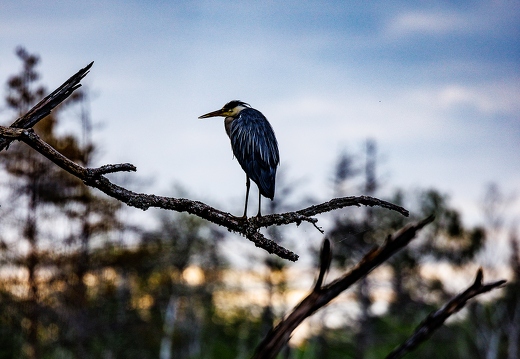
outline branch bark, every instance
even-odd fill
[[[391,352],[386,358],[389,359],[395,359],[400,358],[428,339],[445,321],[449,317],[457,312],[465,306],[468,300],[478,295],[495,289],[504,285],[506,281],[502,280],[486,284],[482,284],[483,276],[482,268],[479,268],[474,283],[464,291],[453,298],[440,309],[432,313],[417,327],[412,335],[402,344]]]
[[[391,203],[367,196],[338,198],[294,212],[267,215],[262,217],[240,218],[207,205],[201,202],[180,198],[173,198],[133,192],[113,183],[103,175],[110,173],[125,171],[136,171],[136,167],[129,163],[121,164],[111,164],[96,168],[85,168],[71,161],[42,140],[30,127],[46,116],[75,90],[81,86],[79,82],[89,71],[93,63],[91,63],[69,79],[61,86],[34,107],[24,116],[16,121],[8,128],[4,127],[0,128],[0,150],[6,147],[11,141],[16,140],[22,141],[63,169],[81,180],[87,185],[98,189],[108,195],[134,207],[144,210],[153,207],[193,214],[218,225],[226,227],[229,231],[240,233],[259,247],[282,258],[294,261],[298,260],[298,255],[267,238],[260,232],[261,228],[277,225],[306,222],[316,225],[317,219],[311,216],[350,206],[378,206],[399,212],[408,217],[408,210]]]
[[[80,82],[88,73],[94,62],[92,62],[84,68],[80,70],[53,92],[42,100],[36,105],[26,114],[15,121],[10,127],[13,128],[22,128],[27,129],[33,127],[38,122],[51,113],[51,111],[64,101],[77,89],[81,86]],[[0,139],[0,151],[8,147],[12,139],[4,137]]]
[[[292,333],[305,319],[324,306],[360,279],[368,275],[371,271],[384,262],[394,254],[407,245],[416,235],[419,230],[434,220],[434,216],[430,216],[414,224],[411,224],[404,227],[392,236],[388,237],[383,245],[375,248],[366,254],[362,260],[348,272],[339,278],[327,285],[322,285],[324,275],[330,264],[331,253],[330,246],[326,238],[320,255],[321,266],[316,284],[311,293],[298,304],[288,316],[279,323],[276,327],[271,330],[258,347],[253,358],[256,359],[267,359],[274,358],[287,343],[290,338]]]

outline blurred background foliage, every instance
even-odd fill
[[[23,144],[13,143],[8,150],[0,153],[1,174],[0,245],[0,358],[249,358],[269,328],[303,296],[312,284],[321,237],[313,236],[302,255],[314,259],[315,264],[294,265],[258,250],[243,254],[233,235],[194,216],[163,211],[155,213],[155,227],[151,229],[132,220],[120,203],[87,187]],[[408,222],[435,213],[436,221],[425,230],[417,240],[329,306],[313,316],[295,334],[290,346],[280,354],[280,358],[382,358],[409,336],[424,317],[470,283],[478,265],[484,265],[486,278],[507,276],[511,281],[504,289],[473,302],[409,357],[422,358],[520,358],[520,263],[516,227],[507,221],[507,198],[494,183],[488,187],[483,202],[483,226],[469,227],[462,223],[462,213],[450,206],[449,198],[436,189],[416,190],[396,189],[386,199],[411,209],[411,219],[375,208],[354,208],[341,210],[323,219],[327,236],[332,240],[334,257],[329,279],[353,265],[371,248]],[[98,148],[93,141],[88,89],[83,88],[34,128],[43,139],[68,157],[84,166],[92,166]],[[375,140],[368,140],[360,153],[340,152],[330,180],[331,195],[344,196],[357,192],[372,196],[389,193],[378,176],[380,163]],[[47,93],[39,79],[37,56],[19,47],[16,53],[21,62],[21,70],[7,81],[5,101],[14,119],[27,111]],[[313,196],[296,201],[292,196],[298,182],[288,180],[282,170],[278,179],[277,197],[270,204],[268,212],[284,211],[308,204]],[[296,245],[295,233],[283,227],[272,227],[267,230],[270,237],[290,247]],[[62,134],[58,124],[65,118],[79,118],[78,134]],[[234,259],[237,255],[246,259],[246,265],[237,265]],[[500,242],[503,252],[495,251]]]

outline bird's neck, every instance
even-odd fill
[[[230,136],[231,126],[232,122],[236,119],[233,117],[226,117],[224,121],[225,129],[228,136],[229,138]]]

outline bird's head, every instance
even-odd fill
[[[198,118],[201,119],[218,116],[225,117],[236,117],[242,110],[246,108],[250,108],[250,105],[244,102],[237,100],[233,100],[224,105],[221,109],[203,115]]]

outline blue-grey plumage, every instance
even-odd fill
[[[259,189],[259,207],[258,216],[261,216],[260,205],[260,194],[273,200],[275,191],[275,180],[277,167],[279,164],[279,154],[277,142],[274,132],[271,126],[264,115],[259,111],[250,107],[247,103],[236,100],[228,103],[221,109],[201,116],[198,118],[205,118],[217,116],[222,116],[226,118],[224,122],[226,131],[230,139],[233,152],[239,163],[246,174],[246,200],[244,212],[244,218],[247,214],[247,206],[249,191],[250,179],[256,183]]]
[[[241,166],[248,176],[257,184],[262,195],[273,200],[275,189],[275,182],[276,170],[279,163],[279,154],[277,142],[273,129],[263,114],[252,108],[245,108],[239,113],[237,118],[231,122],[229,135],[233,152]]]

